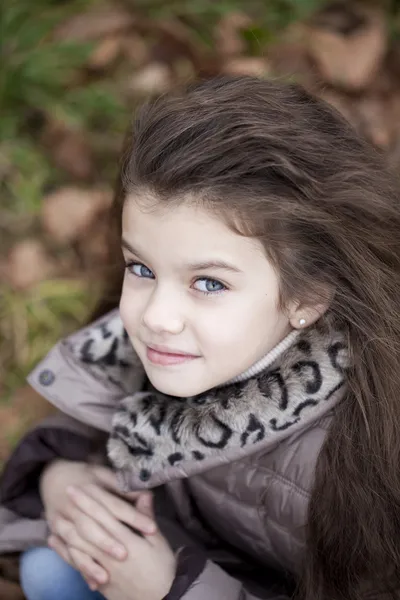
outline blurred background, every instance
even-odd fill
[[[262,77],[280,77],[298,81],[337,107],[362,135],[384,152],[391,169],[400,166],[400,1],[324,2],[320,0],[112,0],[3,0],[0,15],[1,58],[0,92],[0,465],[24,430],[49,410],[47,403],[24,384],[26,374],[59,338],[86,321],[112,275],[114,264],[107,234],[120,148],[135,107],[145,99],[201,76],[209,77],[219,73],[253,74]]]

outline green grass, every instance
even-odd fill
[[[96,184],[112,182],[116,174],[118,159],[115,149],[128,123],[134,101],[130,105],[121,90],[120,73],[114,70],[104,76],[79,77],[93,48],[93,44],[54,40],[53,32],[55,27],[90,7],[103,4],[99,0],[3,0],[0,15],[0,251],[3,255],[17,239],[40,232],[38,218],[43,198],[47,191],[68,183],[78,183],[55,165],[50,152],[40,142],[43,123],[50,117],[69,128],[83,133],[92,145],[97,171]],[[99,293],[83,280],[57,280],[41,284],[28,291],[17,291],[0,283],[0,397],[7,398],[23,381],[28,371],[66,331],[72,330],[85,320]],[[119,0],[120,5],[133,9],[150,21],[177,20],[186,27],[194,43],[206,52],[212,52],[213,30],[221,17],[237,10],[246,12],[255,23],[242,33],[249,55],[256,55],[264,51],[266,45],[277,38],[284,27],[307,16],[326,3],[322,0]],[[398,35],[400,0],[387,3],[394,17],[390,22],[398,24],[394,31]],[[113,139],[113,150],[108,151],[108,141]],[[149,33],[149,44],[156,36]]]
[[[42,282],[25,292],[15,291],[5,286],[1,288],[0,303],[0,344],[2,348],[2,367],[3,371],[0,375],[3,381],[3,399],[6,400],[17,386],[20,385],[26,375],[51,347],[58,340],[69,330],[72,330],[83,323],[96,298],[96,291],[92,285],[82,280],[61,279]]]

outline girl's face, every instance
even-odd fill
[[[222,221],[204,209],[189,203],[173,208],[154,208],[154,204],[140,198],[140,203],[131,194],[126,200],[123,212],[123,250],[126,263],[126,269],[120,306],[121,316],[126,330],[151,382],[160,392],[180,397],[190,397],[222,384],[247,369],[283,339],[291,330],[288,316],[278,308],[279,289],[278,278],[259,241],[239,235],[229,229]]]

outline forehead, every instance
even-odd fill
[[[211,211],[197,203],[185,202],[172,206],[163,206],[153,200],[129,194],[126,199],[123,210],[122,226],[124,238],[135,246],[151,254],[160,253],[183,255],[189,260],[216,255],[220,257],[242,262],[246,258],[265,257],[261,243],[255,239],[241,235],[230,229],[225,222]]]

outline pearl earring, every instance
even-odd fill
[[[306,323],[306,319],[304,318],[300,318],[299,320],[299,324],[300,326],[304,326]]]

